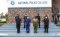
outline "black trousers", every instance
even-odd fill
[[[17,23],[16,27],[17,29],[17,33],[20,33],[20,23]]]
[[[46,30],[43,32],[48,33],[48,27],[43,28]]]
[[[24,28],[26,28],[25,21],[24,23]]]
[[[21,27],[17,26],[17,33],[20,33],[20,28]]]
[[[38,22],[39,24],[39,29],[40,27],[40,22]]]
[[[57,24],[57,21],[55,21],[55,24]]]

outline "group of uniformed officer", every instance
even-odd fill
[[[53,22],[56,24],[59,22],[59,15],[52,15]]]
[[[34,33],[37,33],[38,31],[38,26],[40,29],[40,17],[38,13],[36,17],[35,15],[35,19],[34,17],[33,21]],[[24,28],[26,28],[26,32],[29,33],[30,31],[30,26],[31,20],[29,16],[25,15],[24,18]],[[43,20],[44,24],[44,29],[45,31],[44,32],[48,33],[49,24],[49,20],[47,15],[46,14]],[[17,16],[15,18],[16,23],[17,33],[20,33],[20,29],[21,21],[21,17],[20,19],[18,13]]]

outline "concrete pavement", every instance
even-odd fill
[[[59,36],[60,36],[60,27],[55,25],[54,23],[50,23],[49,26],[49,33],[44,33],[44,25],[45,24],[41,23],[41,28],[38,28],[38,33],[34,33],[33,26],[31,23],[30,29],[30,33],[26,33],[26,31],[23,27],[23,25],[21,25],[21,33],[17,34],[16,30],[17,32],[16,28],[16,24],[14,23],[10,23],[12,24],[6,24],[0,27],[0,34],[3,34],[1,35],[0,36],[4,36],[2,35],[5,34],[4,37],[6,36],[7,37],[11,37],[9,36],[14,37],[12,36],[17,37],[15,36],[22,37],[32,37],[30,36],[37,37],[49,37],[47,36],[51,37],[54,36],[52,37],[56,36],[54,37]]]

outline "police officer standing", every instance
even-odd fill
[[[24,19],[24,28],[26,28],[25,19],[26,21],[27,15],[28,14],[25,14]]]
[[[49,20],[47,14],[44,18],[44,29],[45,31],[43,32],[48,33],[49,24]]]
[[[30,31],[30,21],[31,23],[30,17],[27,17],[25,21],[26,25],[26,32],[29,33]]]
[[[54,17],[55,19],[54,13],[52,16],[53,21],[54,23]]]
[[[20,20],[18,13],[17,16],[15,18],[16,23],[17,33],[20,33],[20,31],[21,19]]]
[[[59,15],[57,15],[57,18],[59,22]]]
[[[57,20],[57,16],[55,16],[55,24],[59,23],[58,22]]]
[[[39,29],[40,27],[40,19],[39,12],[36,17],[38,19]]]
[[[38,27],[38,19],[36,18],[34,18],[33,21],[34,33],[37,33]]]

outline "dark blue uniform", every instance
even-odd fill
[[[57,18],[59,22],[59,15],[57,15]]]
[[[47,18],[44,18],[44,27],[45,31],[44,32],[48,33],[49,23],[49,19],[48,18],[47,16],[44,17],[47,17]]]
[[[52,14],[53,23],[54,21],[55,16],[53,15]]]
[[[26,19],[25,21],[26,25],[26,32],[29,33],[30,31],[30,19]]]
[[[26,24],[25,23],[27,16],[24,16],[24,28],[26,28]]]
[[[16,15],[15,19],[16,23],[17,33],[20,33],[20,28],[21,20],[18,15],[17,17]]]
[[[55,24],[59,23],[58,22],[57,17],[55,17]]]

